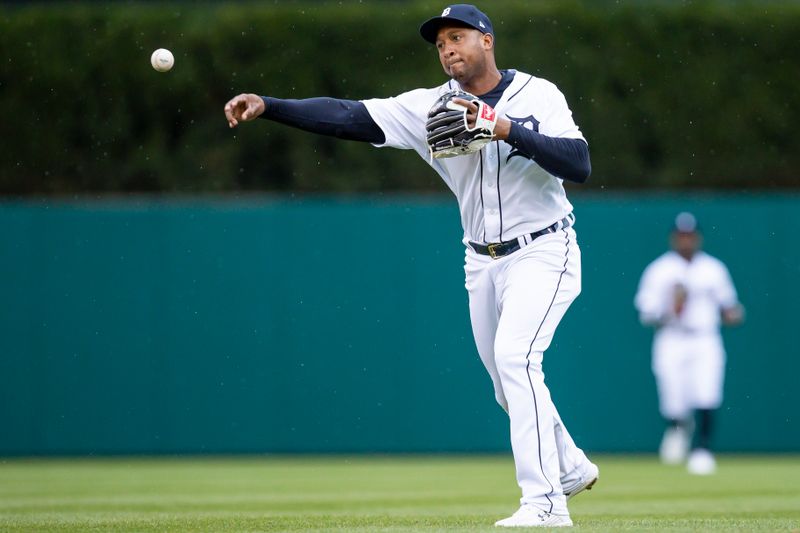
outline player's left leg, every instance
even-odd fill
[[[498,302],[501,310],[495,343],[495,360],[505,396],[508,402],[512,443],[518,482],[522,490],[521,502],[553,515],[569,516],[560,480],[561,466],[556,430],[562,424],[545,383],[542,368],[543,353],[549,346],[556,328],[569,306],[580,292],[580,254],[573,229],[565,231],[543,237],[509,257],[497,279]],[[577,463],[582,457],[567,459]]]
[[[697,427],[694,444],[688,460],[687,467],[690,473],[704,475],[711,474],[716,471],[716,461],[711,451],[711,444],[713,424],[713,413],[721,406],[724,380],[725,355],[721,338],[717,335],[710,335],[698,338],[695,342],[695,352],[692,360],[691,383],[691,401],[697,415]]]
[[[721,337],[717,335],[709,335],[697,338],[694,343],[691,361],[690,384],[690,408],[697,409],[713,410],[720,407],[723,397],[725,362],[725,354]]]
[[[599,478],[599,468],[588,459],[583,451],[575,443],[554,406],[555,417],[555,434],[560,466],[560,481],[564,495],[568,500],[585,490],[590,490]]]

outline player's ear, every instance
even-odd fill
[[[493,49],[494,47],[494,38],[493,34],[489,33],[487,33],[482,35],[482,39],[484,50],[488,51]]]

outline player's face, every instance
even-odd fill
[[[491,48],[490,36],[486,36],[479,31],[471,28],[444,26],[438,32],[436,43],[440,61],[446,74],[463,85],[468,84],[470,80],[483,74],[487,67],[487,53]]]
[[[697,232],[685,233],[687,232],[674,232],[672,238],[672,245],[676,252],[689,260],[700,247],[701,243],[700,237]]]

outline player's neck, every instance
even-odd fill
[[[488,68],[481,76],[471,80],[467,83],[461,84],[462,89],[474,95],[482,95],[488,93],[498,85],[502,79],[502,75],[496,67]]]

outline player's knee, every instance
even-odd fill
[[[521,364],[523,360],[519,349],[510,343],[497,341],[494,347],[495,362],[499,370],[505,369],[510,366]]]
[[[511,361],[529,358],[533,359],[540,350],[537,350],[536,342],[531,342],[532,338],[521,336],[517,336],[520,338],[504,338],[499,335],[495,338],[494,347],[495,359],[505,361]]]
[[[531,371],[536,372],[541,370],[542,352],[533,350],[529,343],[500,342],[496,342],[495,347],[495,360],[497,367],[501,374],[508,372],[512,372],[517,369],[526,368]]]

